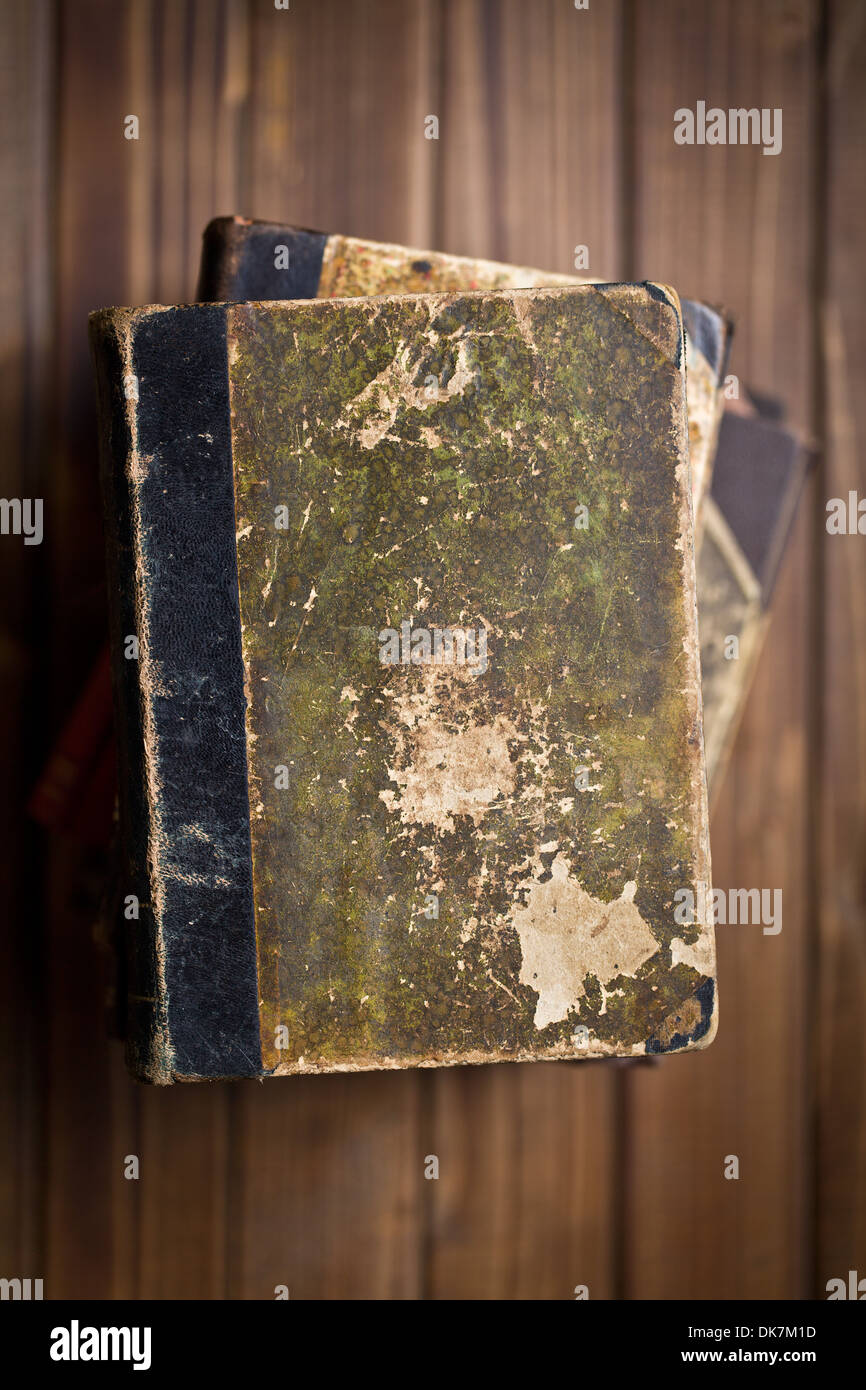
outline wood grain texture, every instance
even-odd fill
[[[386,0],[372,5],[362,0],[297,0],[287,12],[263,5],[253,8],[250,59],[249,155],[246,214],[316,229],[392,241],[427,240],[437,142],[425,140],[424,121],[435,95],[439,29],[430,0]]]
[[[821,319],[823,359],[826,462],[817,503],[824,572],[823,605],[824,625],[822,723],[819,770],[821,842],[817,1104],[818,1110],[816,1293],[823,1297],[828,1279],[846,1277],[849,1269],[866,1270],[866,883],[866,647],[866,537],[825,533],[827,498],[866,497],[866,409],[860,382],[866,350],[866,310],[863,290],[864,146],[866,142],[866,95],[861,77],[866,54],[866,8],[850,1],[829,6],[826,82],[826,181],[825,274]]]
[[[222,1299],[228,1295],[228,1184],[230,1144],[228,1087],[222,1084],[145,1089],[139,1101],[140,1117],[136,1151],[141,1162],[138,1182],[126,1184],[137,1189],[139,1224],[134,1248],[126,1253],[136,1257],[137,1296],[146,1299]]]
[[[25,546],[23,536],[0,537],[0,752],[5,794],[0,807],[0,892],[5,930],[0,933],[0,1261],[10,1277],[44,1277],[44,1248],[41,1197],[44,1176],[42,1132],[47,1063],[41,1041],[45,1024],[42,927],[44,855],[40,836],[23,819],[22,808],[38,770],[38,745],[48,713],[48,653],[39,638],[46,618],[47,546]],[[52,233],[48,200],[53,136],[51,82],[55,49],[48,5],[19,1],[0,10],[0,99],[5,131],[0,167],[5,223],[0,245],[0,493],[4,499],[41,498],[49,509],[47,460],[53,395],[51,345],[52,282],[50,274]]]
[[[125,296],[123,222],[126,186],[123,130],[125,10],[107,24],[103,5],[92,2],[56,6],[57,77],[56,140],[57,166],[53,205],[57,294],[54,318],[56,416],[51,477],[52,630],[51,650],[56,729],[93,661],[101,643],[105,619],[101,524],[96,464],[94,392],[83,327],[92,304]],[[48,1095],[48,1177],[44,1208],[47,1234],[46,1295],[102,1297],[109,1291],[131,1293],[130,1269],[115,1270],[115,1182],[122,1177],[121,1149],[128,1088],[111,1090],[115,1062],[105,1038],[105,971],[92,939],[104,862],[67,841],[52,844],[48,867],[47,1042],[50,1052]],[[93,72],[100,72],[99,99],[95,102]]]
[[[789,1298],[807,1294],[809,1132],[805,1093],[808,1059],[806,980],[810,854],[806,832],[808,655],[801,635],[809,626],[810,527],[800,519],[776,595],[772,625],[711,829],[714,885],[723,889],[761,887],[782,889],[783,929],[777,936],[764,935],[759,924],[718,927],[720,1028],[708,1052],[629,1078],[626,1297]],[[743,382],[783,398],[798,424],[810,424],[811,325],[805,306],[812,232],[810,125],[815,111],[815,7],[804,0],[795,4],[671,4],[663,12],[638,5],[635,34],[635,275],[676,281],[681,290],[733,308],[738,319],[731,366]],[[702,100],[717,106],[783,108],[783,152],[769,158],[753,146],[676,146],[673,141],[673,109]],[[739,1155],[740,1180],[724,1179],[726,1155]]]
[[[291,1299],[414,1299],[420,1292],[419,1206],[424,1154],[420,1142],[417,1078],[391,1074],[284,1079],[239,1087],[233,1101],[234,1150],[230,1297],[247,1299],[274,1298],[277,1285],[286,1285]]]
[[[492,5],[481,0],[453,0],[440,11],[443,48],[436,246],[457,254],[476,255],[575,274],[575,246],[584,245],[589,249],[589,274],[615,278],[621,263],[620,169],[621,119],[619,98],[621,27],[621,6],[617,3],[580,13],[553,0],[539,0],[530,7],[515,0]]]
[[[430,1214],[428,1297],[451,1299],[571,1299],[576,1285],[586,1285],[590,1298],[610,1297],[616,1280],[615,1178],[618,1170],[615,1074],[607,1064],[548,1063],[457,1069],[434,1077],[424,1115],[424,1152],[439,1159],[439,1179],[423,1183]]]

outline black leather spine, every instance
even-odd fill
[[[261,221],[227,217],[212,220],[204,231],[197,299],[203,302],[233,302],[305,299],[316,298],[327,236],[315,231]]]
[[[126,923],[132,941],[128,1057],[135,1073],[157,1083],[188,1078],[261,1075],[246,753],[245,704],[238,592],[225,318],[223,309],[205,306],[195,310],[96,315],[92,325],[103,425],[103,460],[118,720],[130,894],[141,897],[140,919]],[[125,659],[122,643],[129,633],[139,636],[139,661]],[[123,384],[132,380],[139,399],[127,399]]]

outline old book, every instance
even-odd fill
[[[197,299],[213,302],[342,297],[436,291],[502,289],[586,284],[587,280],[528,267],[416,249],[238,217],[213,219],[204,232]],[[724,314],[700,302],[682,300],[682,312],[686,333],[688,419],[696,536],[701,534],[704,500],[709,488],[718,430],[723,409],[722,390],[732,327]]]
[[[702,676],[707,773],[711,799],[718,793],[755,670],[769,618],[771,597],[784,550],[812,457],[809,449],[794,433],[769,419],[727,411],[722,422],[711,496],[706,501],[704,530],[697,563],[697,586],[700,620]]]
[[[91,318],[102,424],[114,667],[119,708],[123,804],[131,974],[129,1062],[150,1081],[667,1052],[707,1045],[716,1025],[713,928],[700,916],[710,878],[684,388],[684,341],[677,297],[664,287],[635,285],[106,311]],[[691,896],[696,912],[674,919],[676,890]]]

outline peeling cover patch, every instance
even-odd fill
[[[673,924],[673,890],[709,881],[681,324],[676,296],[660,287],[607,286],[229,306],[228,315],[238,566],[246,679],[251,821],[262,1046],[266,1067],[285,1072],[642,1053],[650,1046],[691,1046],[698,1038],[692,1001],[715,969],[711,932]],[[427,639],[396,665],[380,662],[379,634],[473,631],[485,633],[484,667],[426,661]],[[577,1023],[589,1029],[589,1046],[574,1041]],[[588,528],[574,525],[578,506],[587,509]]]
[[[634,978],[639,968],[659,950],[659,944],[634,904],[636,882],[626,883],[618,900],[603,902],[588,894],[570,873],[570,866],[561,854],[557,855],[543,879],[529,882],[526,904],[515,911],[512,921],[520,939],[522,955],[520,981],[539,993],[533,1022],[538,1030],[567,1017],[572,1009],[578,1014],[586,993],[584,982],[588,976],[594,978],[602,992],[601,1014],[606,1013],[607,995],[604,987],[623,976]]]
[[[395,747],[398,752],[397,767],[388,769],[388,777],[398,785],[398,791],[385,790],[378,793],[389,809],[398,812],[403,825],[428,825],[438,832],[454,831],[461,815],[470,818],[477,829],[490,807],[499,799],[509,797],[514,787],[515,771],[509,755],[509,736],[516,738],[516,730],[504,714],[497,715],[492,723],[452,729],[434,714],[418,723],[405,740],[399,731],[395,731]]]

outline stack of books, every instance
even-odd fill
[[[118,922],[128,963],[126,1033],[131,1070],[150,1082],[519,1060],[644,1056],[704,1047],[716,1032],[717,996],[710,885],[707,772],[717,787],[765,626],[771,586],[806,464],[788,432],[759,418],[722,416],[730,326],[724,314],[657,284],[592,284],[545,272],[232,218],[206,229],[198,306],[100,310],[90,320],[99,391],[121,798]]]

